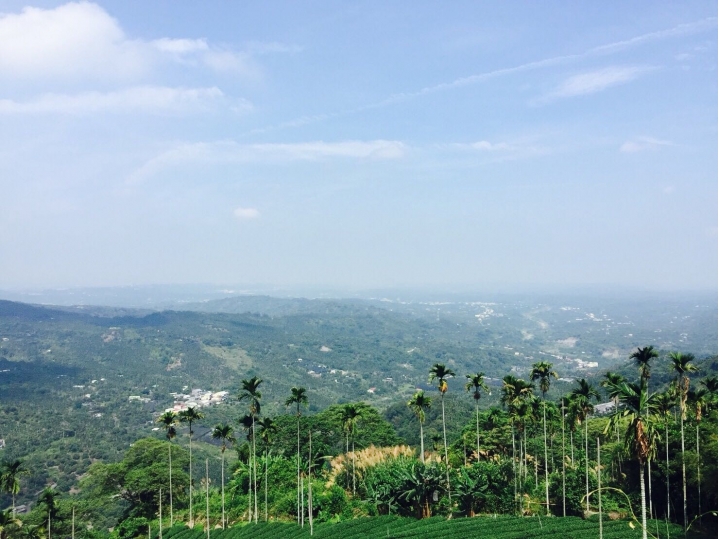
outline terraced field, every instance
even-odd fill
[[[599,526],[597,521],[587,521],[576,517],[556,518],[479,517],[448,520],[442,516],[421,520],[390,516],[370,518],[363,518],[337,523],[326,523],[315,526],[313,536],[319,539],[340,538],[344,539],[401,538],[464,539],[485,537],[495,539],[533,539],[537,538],[592,539],[599,537]],[[300,528],[293,524],[281,523],[260,523],[235,526],[226,530],[212,530],[211,539],[297,539],[310,537],[309,527]],[[605,521],[603,525],[603,539],[638,539],[642,535],[639,526],[632,527],[628,521]],[[168,530],[164,530],[163,539],[204,539],[207,534],[200,528],[193,529],[177,526]],[[650,521],[648,530],[652,532],[659,528],[661,535],[665,538],[665,522]],[[670,526],[670,539],[680,539],[683,535],[680,526]],[[159,539],[156,530],[153,539]]]

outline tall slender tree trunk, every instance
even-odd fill
[[[647,462],[648,486],[648,499],[649,513],[651,520],[653,517],[653,502],[652,497],[651,474],[651,463],[649,458]]]
[[[210,537],[210,524],[209,501],[209,462],[207,458],[206,459],[206,508],[206,533],[207,539],[211,538]]]
[[[310,535],[313,536],[313,513],[312,490],[312,464],[313,460],[312,455],[312,430],[310,430],[309,437],[309,451],[308,474],[308,517],[310,529]]]
[[[253,471],[254,479],[253,483],[254,497],[254,519],[256,524],[258,521],[258,512],[257,489],[257,465],[256,460],[257,456],[256,451],[256,444],[255,421],[255,417],[253,413],[252,420],[252,437],[253,465]]]
[[[301,492],[300,463],[300,418],[298,414],[297,431],[297,456],[296,460],[297,466],[297,521],[299,525],[301,522],[301,508],[300,504]]]
[[[421,456],[421,461],[424,465],[425,462],[424,453],[424,440],[423,425],[421,420],[420,422],[420,428]]]
[[[699,447],[699,420],[696,425],[696,442],[697,464],[697,478],[698,500],[698,515],[702,515],[701,504],[702,500],[701,495],[701,458]]]
[[[686,475],[685,452],[684,427],[684,410],[681,410],[680,418],[681,432],[681,452],[682,466],[683,488],[683,509],[684,525],[685,531],[687,528],[688,521],[687,516],[687,482]]]
[[[546,513],[549,517],[550,513],[549,494],[548,460],[547,441],[546,416],[546,410],[545,401],[543,395],[543,420],[544,442],[544,449],[545,457],[544,461],[545,467],[545,482],[546,504]]]
[[[264,494],[265,514],[265,522],[268,523],[268,451],[266,447],[265,452],[265,490]]]
[[[158,534],[159,539],[162,539],[162,530],[163,532],[162,523],[162,489],[159,489],[159,536]],[[73,539],[74,539],[74,506],[73,508]]]
[[[451,488],[449,476],[449,464],[447,443],[446,430],[445,412],[444,401],[444,393],[441,393],[441,404],[442,414],[443,434],[444,448],[446,467],[446,479],[447,483],[448,499],[450,508],[452,508],[451,495]]]
[[[190,527],[194,527],[193,510],[193,503],[192,505],[193,497],[193,485],[192,462],[192,431],[190,423],[189,444],[189,508],[189,523]]]
[[[174,526],[173,525],[173,507],[172,484],[172,456],[171,454],[172,444],[169,443],[169,475],[169,492],[170,514],[170,527]]]
[[[515,424],[511,423],[512,437],[513,455],[512,459],[513,465],[514,491],[515,505],[517,505],[518,501],[518,475],[516,459],[516,445],[514,425]]]
[[[480,457],[480,453],[479,420],[479,406],[477,400],[476,401],[476,431],[477,453],[477,458],[479,462]]]
[[[301,473],[301,479],[300,477],[301,483],[301,527],[304,528],[304,497],[304,479]]]
[[[666,500],[667,502],[665,519],[666,521],[666,531],[669,537],[668,521],[670,517],[670,492],[669,469],[669,447],[668,428],[667,419],[665,422],[666,460]]]
[[[221,490],[222,512],[222,522],[221,526],[224,530],[226,526],[225,505],[224,480],[224,454],[225,450],[223,446],[221,453]]]
[[[252,455],[248,454],[248,475],[250,476],[250,480],[248,482],[248,522],[252,522]]]
[[[562,416],[561,420],[562,432],[562,487],[563,509],[563,517],[567,516],[566,515],[566,479],[565,442],[565,419],[564,400],[562,403]]]
[[[587,416],[584,421],[585,423],[585,449],[586,471],[586,511],[589,515],[590,508],[589,489],[589,469],[588,438],[588,431]]]
[[[524,475],[524,481],[527,481],[528,468],[527,461],[527,456],[528,452],[527,447],[527,427],[525,424],[523,427],[523,453]]]
[[[352,480],[353,486],[353,496],[355,496],[356,492],[356,463],[355,446],[354,433],[353,431],[352,442],[352,468],[353,482]]]
[[[645,484],[644,471],[644,467],[642,462],[639,462],[640,484],[641,508],[642,537],[642,539],[647,539],[647,530],[646,507]]]
[[[599,526],[599,539],[603,539],[602,505],[601,484],[600,445],[600,440],[598,436],[597,441],[597,475],[598,497]]]

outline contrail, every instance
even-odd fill
[[[717,17],[711,17],[693,22],[681,24],[671,28],[639,35],[626,40],[619,41],[594,47],[580,53],[553,57],[530,62],[512,67],[504,68],[458,78],[452,81],[440,83],[409,92],[394,94],[383,100],[357,107],[334,112],[308,116],[303,116],[272,126],[250,130],[242,135],[258,134],[315,123],[380,108],[419,97],[477,83],[504,76],[572,62],[584,58],[606,54],[612,54],[631,47],[654,41],[705,31],[717,27]]]

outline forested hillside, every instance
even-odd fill
[[[690,518],[716,507],[717,407],[699,382],[717,376],[717,309],[710,303],[666,301],[631,307],[621,316],[622,304],[574,305],[565,298],[503,302],[438,302],[287,300],[264,297],[243,298],[187,305],[190,311],[154,311],[99,307],[47,307],[0,301],[0,436],[4,463],[21,462],[24,470],[14,503],[32,507],[27,523],[41,526],[39,494],[49,487],[59,495],[58,524],[67,533],[71,508],[82,509],[81,521],[103,530],[123,521],[121,536],[130,537],[158,514],[159,488],[168,504],[165,427],[172,426],[178,519],[194,520],[187,495],[190,432],[185,423],[176,423],[188,406],[203,413],[193,424],[193,478],[202,492],[208,458],[209,495],[194,510],[216,518],[220,503],[221,461],[226,462],[228,520],[236,523],[251,517],[247,500],[263,505],[264,474],[268,485],[268,514],[279,520],[294,519],[296,496],[296,457],[298,449],[314,478],[313,517],[319,522],[380,513],[416,516],[487,513],[583,515],[592,509],[583,495],[593,489],[595,455],[584,446],[601,440],[605,483],[629,493],[630,499],[608,491],[604,509],[627,519],[638,509],[637,467],[622,440],[628,417],[608,427],[608,406],[593,417],[593,404],[610,401],[614,391],[606,382],[609,369],[658,393],[679,384],[669,352],[693,353],[685,424],[678,421],[679,395],[671,396],[670,415],[658,415],[649,500],[651,516],[683,524],[683,499],[688,500]],[[658,352],[650,378],[639,377],[636,359],[629,356],[648,345]],[[237,398],[252,379],[261,383],[255,412]],[[552,372],[547,387],[530,378],[538,364],[550,364]],[[587,381],[589,403],[573,412],[568,395],[577,395]],[[253,420],[273,419],[265,438],[253,435]],[[304,388],[308,406],[287,401],[293,388]],[[212,434],[217,425],[232,426],[237,442]],[[157,421],[167,409],[180,413],[165,426]],[[431,367],[440,365],[453,374],[431,378]],[[407,406],[421,391],[431,405]],[[684,498],[681,446],[687,454]],[[428,462],[416,461],[422,440]],[[415,479],[426,485],[424,493],[412,491]],[[9,506],[14,498],[6,493],[0,500]],[[671,513],[662,500],[670,491]],[[223,442],[236,450],[221,452]]]

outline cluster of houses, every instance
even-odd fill
[[[191,407],[196,408],[208,407],[219,404],[228,398],[229,391],[222,391],[216,392],[200,389],[193,389],[188,393],[170,393],[174,400],[173,406],[165,411],[181,412]],[[184,386],[183,391],[187,390],[187,386]]]

